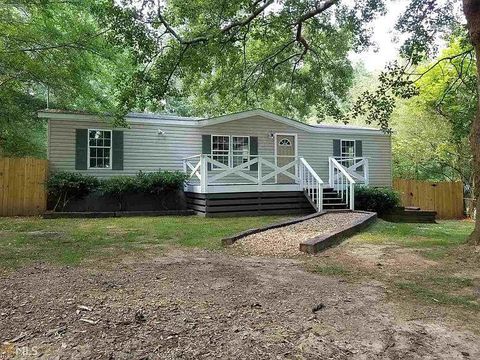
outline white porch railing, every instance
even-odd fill
[[[322,211],[323,207],[323,182],[316,172],[315,172],[304,158],[300,158],[299,172],[302,189],[304,190],[305,194],[317,211]]]
[[[356,157],[352,158],[335,158],[336,161],[341,165],[356,182],[357,184],[360,183],[367,185],[369,184],[369,165],[368,158],[364,157]]]
[[[190,186],[196,186],[201,193],[217,192],[221,190],[226,192],[271,191],[304,191],[310,201],[317,211],[322,211],[323,187],[323,182],[304,158],[298,157],[254,155],[250,156],[247,161],[235,166],[229,166],[218,161],[209,154],[200,154],[183,159],[184,172],[188,175],[186,189]],[[277,164],[282,160],[281,165]]]
[[[329,157],[329,177],[330,187],[337,191],[341,197],[342,200],[347,206],[350,210],[354,210],[354,189],[356,182],[351,175],[347,170],[347,168],[340,164],[334,157]]]

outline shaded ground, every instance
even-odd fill
[[[385,284],[374,280],[354,284],[339,277],[323,276],[305,271],[298,261],[284,259],[244,258],[198,250],[188,252],[176,250],[164,256],[148,259],[132,259],[117,264],[80,267],[29,266],[3,276],[0,280],[1,341],[21,337],[14,345],[3,345],[4,355],[16,350],[43,354],[44,358],[56,357],[65,358],[230,358],[259,359],[263,358],[396,359],[474,359],[480,357],[480,338],[469,331],[458,329],[439,317],[427,320],[406,319],[388,299]]]

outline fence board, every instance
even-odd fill
[[[419,207],[423,210],[432,210],[437,212],[437,217],[441,219],[458,219],[464,217],[463,190],[463,184],[460,182],[434,182],[400,179],[394,179],[393,184],[394,189],[400,193],[402,206],[415,206]]]
[[[38,215],[43,213],[46,208],[46,199],[45,182],[47,178],[48,170],[48,164],[47,160],[28,158],[0,158],[0,216]]]

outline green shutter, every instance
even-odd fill
[[[355,143],[355,156],[357,157],[361,157],[363,156],[362,141],[360,140],[356,140]]]
[[[258,155],[258,137],[252,137],[251,135],[250,140],[250,149],[249,149],[251,157],[250,159],[256,158],[255,157],[251,155]],[[259,170],[258,169],[258,163],[257,163],[250,165],[250,170],[255,171]]]
[[[75,170],[87,170],[88,144],[88,129],[76,129],[76,141],[75,164]]]
[[[340,139],[334,139],[333,142],[333,156],[336,157],[340,157],[341,155],[341,148]]]
[[[210,155],[211,153],[211,135],[202,135],[202,154],[205,154]],[[207,170],[211,170],[211,163],[209,163],[207,168],[209,169]]]
[[[123,131],[112,131],[112,170],[124,170],[124,136]]]
[[[355,157],[361,157],[363,156],[362,141],[358,140],[355,140]],[[360,167],[357,167],[356,171],[362,173],[364,170],[363,166],[358,166]],[[361,160],[356,160],[355,163],[359,162]]]

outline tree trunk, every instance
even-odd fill
[[[479,77],[480,73],[480,1],[476,0],[463,0],[463,9],[466,19],[471,42],[475,50],[477,73],[477,111],[475,118],[474,118],[470,135],[470,144],[473,156],[473,169],[475,189],[474,190],[474,195],[476,200],[476,215],[475,228],[473,232],[470,236],[470,243],[476,245],[480,245],[480,162],[480,99],[478,96],[480,93],[480,81]]]

